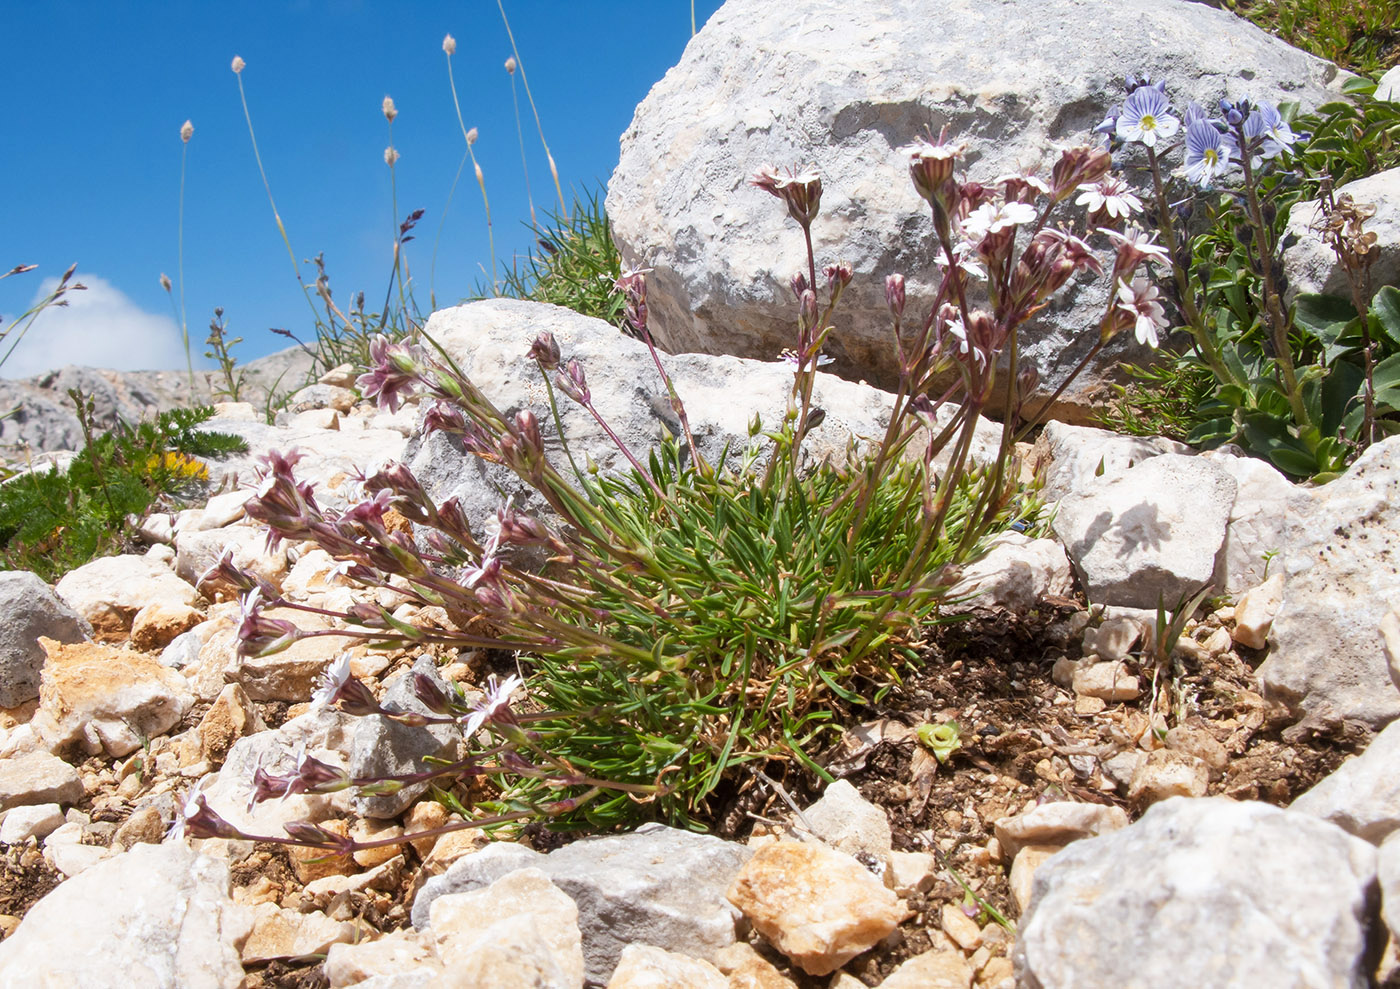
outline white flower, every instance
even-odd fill
[[[959,352],[966,355],[970,355],[980,367],[984,363],[985,357],[980,348],[974,348],[969,340],[965,326],[960,316],[951,319],[947,324],[947,331],[959,341]]]
[[[206,806],[206,799],[201,791],[207,776],[188,791],[185,800],[176,815],[171,827],[167,833],[167,839],[179,840],[183,839],[188,822],[199,816]]]
[[[995,206],[989,203],[985,203],[972,212],[962,223],[963,232],[966,239],[973,242],[979,242],[989,235],[1013,228],[1019,224],[1033,222],[1038,214],[1033,205],[1014,202]]]
[[[321,684],[313,694],[311,701],[314,709],[321,710],[331,706],[337,695],[351,677],[351,659],[349,653],[342,653],[328,668],[322,676]],[[304,756],[304,751],[298,757]]]
[[[493,674],[488,680],[486,695],[482,702],[478,703],[465,722],[464,736],[470,738],[501,709],[509,704],[511,695],[523,682],[519,676],[512,674],[498,685]]]
[[[1142,259],[1153,263],[1170,264],[1170,258],[1166,249],[1153,240],[1153,235],[1133,226],[1123,233],[1107,228],[1099,228],[1099,232],[1108,237],[1114,244],[1122,260],[1132,262],[1125,265],[1129,269],[1135,267]]]
[[[1126,281],[1120,278],[1117,307],[1135,317],[1135,333],[1139,344],[1144,343],[1155,349],[1159,346],[1158,330],[1167,327],[1164,308],[1157,300],[1159,293],[1157,288],[1144,277],[1138,276],[1130,286]]]
[[[985,280],[987,276],[986,270],[978,261],[976,251],[976,245],[968,241],[961,241],[953,247],[953,256],[958,268],[970,275]],[[948,264],[946,253],[942,251],[938,251],[935,256],[935,262],[942,268],[946,268]]]
[[[1112,218],[1126,218],[1135,213],[1141,212],[1143,208],[1141,201],[1135,196],[1121,180],[1114,176],[1107,176],[1096,184],[1078,186],[1081,195],[1076,199],[1076,205],[1086,205],[1090,214],[1103,210]]]

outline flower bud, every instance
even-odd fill
[[[815,293],[808,288],[802,294],[799,304],[799,328],[804,335],[804,339],[808,339],[818,320],[818,305]]]
[[[765,166],[751,179],[750,184],[767,192],[784,201],[792,218],[806,230],[818,214],[822,192],[822,181],[815,172],[798,173],[792,169],[786,177],[773,166]]]
[[[561,359],[561,353],[558,343],[552,334],[547,331],[543,331],[536,337],[526,357],[535,360],[546,370],[554,370],[558,365]]]
[[[964,150],[964,145],[949,145],[943,142],[944,135],[940,134],[940,138],[937,144],[921,140],[901,150],[909,155],[909,170],[911,179],[919,195],[936,208],[949,212],[955,162]]]
[[[799,272],[794,275],[790,281],[790,287],[796,300],[800,303],[803,294],[809,287],[805,273]]]
[[[415,696],[432,713],[442,715],[450,715],[452,711],[447,697],[436,684],[430,676],[420,672],[414,672],[412,676],[412,684]]]
[[[886,277],[885,291],[887,304],[893,317],[898,321],[902,316],[906,304],[905,281],[903,274],[894,273]]]

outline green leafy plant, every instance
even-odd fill
[[[1400,60],[1400,34],[1393,0],[1224,0],[1227,8],[1248,18],[1257,25],[1291,44],[1355,72],[1373,76]]]
[[[269,454],[260,493],[244,509],[279,538],[316,541],[365,587],[393,585],[415,602],[443,607],[454,630],[420,629],[368,604],[345,614],[346,629],[305,630],[262,613],[269,606],[306,609],[228,565],[217,578],[247,592],[240,635],[245,654],[268,654],[306,636],[337,635],[385,646],[437,642],[516,651],[538,706],[524,736],[497,735],[515,756],[496,755],[503,789],[491,819],[557,805],[557,791],[586,786],[555,826],[615,827],[645,815],[695,825],[742,767],[787,760],[820,774],[813,755],[839,708],[866,703],[895,681],[956,577],[955,565],[976,555],[986,536],[1011,523],[1034,525],[1039,506],[1012,482],[1011,456],[1022,390],[1034,382],[1017,367],[1016,334],[1022,322],[1079,271],[1105,271],[1086,242],[1052,218],[1083,183],[1105,175],[1108,155],[1084,147],[1063,151],[1050,183],[1011,178],[990,187],[953,178],[959,147],[922,141],[906,149],[915,190],[929,205],[936,246],[948,265],[925,317],[907,317],[903,276],[885,280],[900,375],[885,433],[857,444],[842,462],[806,462],[803,441],[826,414],[813,400],[816,375],[851,268],[827,265],[821,304],[810,229],[820,207],[821,178],[764,168],[752,181],[781,200],[804,233],[807,263],[792,282],[797,308],[788,407],[778,423],[752,423],[748,443],[708,462],[694,440],[685,408],[647,331],[646,277],[634,271],[618,279],[627,320],[647,348],[675,413],[675,434],[641,458],[616,436],[594,404],[584,368],[545,333],[531,347],[553,409],[556,390],[581,407],[610,435],[630,469],[610,475],[581,470],[561,434],[569,467],[551,461],[535,412],[498,410],[447,355],[376,339],[373,369],[359,381],[364,393],[392,409],[411,390],[433,399],[424,428],[456,437],[466,452],[510,469],[546,501],[555,517],[546,521],[503,504],[488,538],[474,533],[456,503],[435,504],[406,468],[395,464],[363,480],[367,500],[340,514],[323,513],[294,472],[297,457]],[[971,462],[973,432],[1003,373],[1010,377],[1001,445],[985,467]],[[1133,326],[1156,328],[1158,313],[1115,297],[1100,320],[1098,345]],[[1144,256],[1132,241],[1113,240],[1112,278],[1130,280]],[[383,514],[391,508],[421,527],[417,542],[388,530]],[[544,573],[515,562],[507,547],[528,547],[552,560]],[[360,712],[365,689],[350,677],[333,691]],[[435,709],[451,718],[454,701],[434,699]]]
[[[100,434],[92,426],[91,400],[75,392],[70,395],[76,404],[87,444],[65,469],[34,469],[0,484],[0,558],[6,568],[32,570],[49,582],[100,555],[120,550],[131,543],[130,520],[143,518],[156,504],[177,505],[202,495],[209,471],[201,459],[247,450],[240,437],[195,428],[214,414],[211,408],[175,409],[133,426],[122,423]]]

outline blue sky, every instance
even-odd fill
[[[185,189],[184,296],[192,350],[200,367],[213,308],[222,305],[230,333],[245,340],[234,352],[245,361],[290,344],[267,329],[282,326],[307,340],[313,324],[259,177],[231,63],[235,54],[247,61],[242,80],[273,195],[298,260],[323,252],[336,300],[343,308],[360,289],[374,310],[387,285],[394,227],[382,100],[392,95],[399,113],[393,124],[399,218],[418,207],[427,211],[407,251],[420,303],[426,311],[433,244],[465,145],[453,108],[442,41],[448,32],[458,40],[453,66],[465,124],[480,131],[474,149],[485,173],[499,263],[530,248],[526,191],[506,61],[512,49],[495,0],[423,3],[301,1],[285,3],[44,2],[6,5],[4,68],[9,140],[0,164],[5,220],[0,226],[0,272],[25,263],[39,269],[0,281],[1,330],[74,261],[89,292],[74,294],[71,308],[43,313],[0,373],[15,378],[71,362],[123,368],[184,366],[184,346],[160,274],[178,281],[178,217],[182,122],[192,121]],[[617,161],[619,137],[650,87],[678,60],[692,33],[690,0],[505,0],[505,8],[565,193],[599,191]],[[433,285],[440,306],[470,295],[490,261],[481,196],[469,162],[445,218]],[[516,73],[531,193],[540,218],[558,205],[539,135]],[[697,27],[719,7],[719,0],[695,0]]]

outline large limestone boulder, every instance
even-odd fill
[[[1122,78],[1131,71],[1166,80],[1175,105],[1194,99],[1209,105],[1221,97],[1297,101],[1307,108],[1323,103],[1339,74],[1335,66],[1290,47],[1229,12],[1178,0],[955,0],[934,6],[920,0],[867,4],[814,0],[798,8],[756,0],[728,0],[689,44],[679,63],[651,90],[621,140],[620,160],[609,185],[606,209],[626,264],[653,268],[648,297],[652,330],[666,348],[771,359],[792,340],[794,314],[788,280],[805,262],[802,233],[778,202],[746,182],[763,164],[815,166],[825,179],[820,215],[812,228],[819,267],[843,258],[855,269],[836,320],[835,373],[888,384],[895,373],[883,277],[898,270],[907,276],[910,305],[921,310],[937,282],[928,209],[913,191],[899,147],[946,124],[953,139],[968,142],[968,176],[987,182],[1007,172],[1038,167],[1046,173],[1058,146],[1084,142],[1110,106],[1122,100]],[[1070,289],[1027,329],[1023,352],[1053,389],[1086,354],[1109,288],[1102,280]],[[1104,351],[1061,403],[1058,418],[1081,407],[1120,360],[1149,356],[1128,335]],[[1135,184],[1146,181],[1139,169],[1127,174]]]

